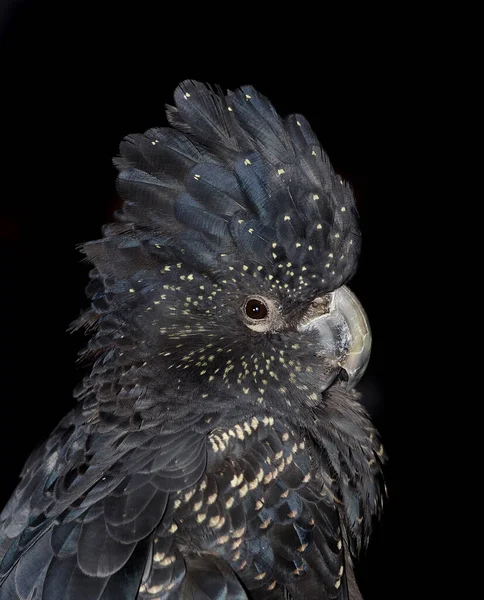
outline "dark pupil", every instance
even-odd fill
[[[266,317],[267,313],[267,308],[261,301],[253,299],[255,300],[249,300],[246,307],[246,312],[249,317],[255,319],[262,319]]]

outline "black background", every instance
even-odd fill
[[[363,383],[367,405],[382,436],[391,459],[385,473],[390,495],[382,521],[377,525],[369,548],[359,563],[358,576],[366,600],[397,597],[388,591],[385,574],[396,558],[398,545],[399,483],[394,432],[383,416],[384,341],[386,332],[385,253],[384,237],[389,225],[385,220],[387,193],[381,178],[382,163],[389,149],[381,142],[381,132],[391,125],[385,105],[385,69],[377,68],[369,50],[369,34],[354,39],[346,24],[336,18],[323,25],[315,12],[288,11],[282,25],[264,25],[257,17],[238,31],[238,12],[194,13],[185,4],[162,6],[160,13],[133,6],[123,14],[92,4],[19,1],[7,4],[0,14],[1,92],[0,114],[2,165],[0,196],[0,226],[2,330],[0,455],[3,459],[0,505],[5,503],[14,487],[25,459],[73,405],[72,388],[84,373],[75,360],[84,340],[82,334],[68,335],[65,329],[87,304],[84,295],[88,270],[75,246],[81,242],[99,237],[100,230],[118,204],[114,185],[115,171],[110,163],[123,136],[165,124],[164,103],[171,103],[174,87],[186,77],[233,88],[249,83],[271,99],[279,113],[302,112],[310,122],[337,171],[353,185],[361,220],[363,247],[359,271],[351,285],[368,312],[374,335],[373,357]]]

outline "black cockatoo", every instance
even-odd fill
[[[369,360],[371,334],[364,311],[346,284],[355,272],[361,242],[352,191],[333,170],[307,121],[300,114],[281,119],[267,99],[250,86],[225,94],[218,89],[187,80],[174,91],[175,106],[167,106],[168,126],[124,138],[115,163],[119,171],[118,190],[125,204],[99,239],[82,246],[93,266],[87,291],[92,305],[76,324],[93,333],[85,353],[93,365],[77,392],[77,405],[27,460],[18,486],[0,517],[0,600],[20,600],[330,599],[361,599],[353,574],[352,558],[367,542],[373,516],[380,512],[383,448],[353,388]]]

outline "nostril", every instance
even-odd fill
[[[348,382],[349,378],[348,372],[343,368],[341,368],[340,373],[339,371],[338,378],[339,380],[344,382]]]

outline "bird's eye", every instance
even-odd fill
[[[247,316],[252,319],[256,319],[259,320],[263,319],[267,316],[268,312],[267,307],[261,300],[257,299],[250,299],[247,303],[245,308]]]

